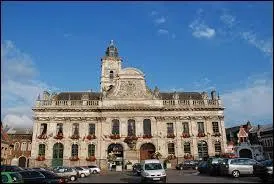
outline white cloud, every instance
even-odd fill
[[[165,29],[158,29],[158,34],[161,35],[165,35],[169,34],[169,31]]]
[[[33,60],[29,55],[21,51],[16,47],[12,41],[4,41],[4,43],[1,43],[1,64],[2,68],[1,71],[2,76],[1,83],[1,118],[3,122],[13,126],[24,127],[28,127],[32,126],[32,107],[38,95],[47,89],[50,89],[51,87],[44,83],[35,79],[39,72],[35,67]],[[56,90],[56,88],[52,88],[52,89]]]
[[[153,16],[158,15],[158,12],[156,11],[152,11],[151,14]]]
[[[214,89],[215,89],[215,84],[212,84],[212,81],[206,77],[198,81],[193,83],[193,87],[194,87],[193,91],[210,91]]]
[[[153,21],[157,24],[162,24],[166,22],[166,18],[162,16],[162,17],[156,19]]]
[[[249,43],[250,44],[254,46],[267,56],[273,56],[273,38],[271,38],[267,40],[262,40],[258,39],[256,34],[249,31],[244,32],[240,33],[242,39],[243,39]]]
[[[192,31],[192,35],[197,38],[209,38],[207,39],[214,37],[216,33],[215,34],[215,29],[211,28],[203,22],[202,22],[198,19],[194,20],[189,26],[189,27]]]
[[[64,33],[66,34],[63,35],[65,38],[72,37],[72,34],[68,33]]]
[[[245,122],[249,119],[251,122],[264,123],[273,123],[273,80],[269,77],[263,75],[261,76],[257,76],[249,77],[248,80],[244,86],[240,88],[234,89],[221,95],[221,98],[225,107],[226,107],[225,112],[225,118],[226,124],[225,122],[226,127],[232,126],[237,124],[240,122]],[[270,122],[261,122],[264,120],[272,121]]]
[[[236,24],[236,17],[231,15],[227,13],[223,13],[220,17],[220,20],[229,27],[231,28],[232,27]]]

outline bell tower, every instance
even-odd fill
[[[111,89],[111,87],[115,86],[117,78],[117,75],[121,69],[121,66],[122,60],[119,56],[118,54],[118,50],[115,46],[113,42],[113,40],[112,39],[109,45],[106,50],[105,55],[101,60],[101,75],[100,90],[102,93],[103,89],[107,90]]]

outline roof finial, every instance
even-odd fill
[[[114,45],[114,41],[112,39],[110,42],[110,45]]]

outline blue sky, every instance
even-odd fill
[[[2,29],[1,52],[2,77],[1,84],[1,120],[9,124],[18,125],[31,125],[31,107],[39,93],[45,89],[53,91],[85,91],[91,89],[95,91],[99,91],[100,67],[100,60],[112,38],[119,50],[120,56],[124,59],[123,67],[136,67],[145,73],[147,85],[151,88],[157,86],[163,91],[210,91],[215,88],[219,92],[225,106],[225,125],[229,126],[238,124],[249,120],[255,124],[273,123],[273,67],[273,33],[272,2],[205,2],[201,3],[193,2],[101,2],[4,2],[2,6]]]

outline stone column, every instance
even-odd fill
[[[211,137],[213,130],[212,132],[211,119],[210,121],[209,117],[205,116],[204,119],[205,117],[205,123],[207,126],[206,133],[207,137],[208,153],[209,156],[215,156],[215,152],[213,146],[214,146],[212,142],[212,137]]]
[[[135,118],[136,122],[135,121],[136,131],[136,136],[142,136],[143,134],[143,122],[144,118],[140,117]]]
[[[221,135],[220,140],[221,138],[220,142],[221,140],[221,151],[224,153],[227,147],[227,143],[226,134],[224,123],[224,116],[219,116],[219,123],[220,127],[219,127]]]
[[[194,117],[190,117],[190,127],[192,139],[191,151],[193,156],[194,156],[194,159],[197,159],[198,157],[197,139],[197,133],[198,135],[196,120],[195,122],[196,118]]]

